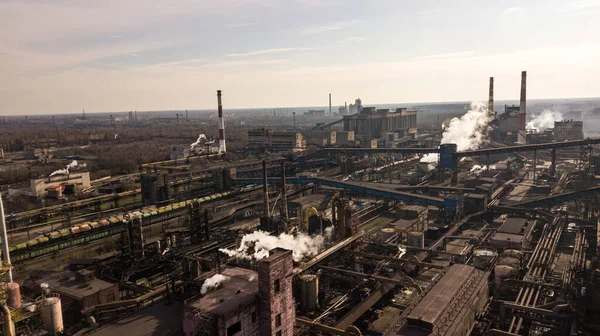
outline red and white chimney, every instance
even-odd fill
[[[217,90],[218,106],[219,128],[219,153],[224,153],[226,152],[225,131],[225,125],[224,123],[223,112],[221,94],[221,90]]]
[[[522,71],[521,90],[520,97],[519,120],[518,137],[517,141],[521,144],[526,144],[526,71]]]

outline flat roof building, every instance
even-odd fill
[[[352,115],[343,117],[344,131],[354,131],[356,135],[368,135],[374,137],[383,137],[386,133],[393,132],[401,132],[403,136],[407,135],[413,129],[417,127],[417,115],[416,111],[409,111],[405,108],[397,108],[393,113],[388,109],[380,109],[378,110],[374,107],[364,107],[359,113]]]

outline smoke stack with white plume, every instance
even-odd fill
[[[77,167],[86,167],[86,165],[85,163],[80,165],[78,163],[76,160],[74,160],[69,164],[67,165],[65,169],[60,169],[55,171],[48,176],[51,177],[55,175],[66,175],[70,174],[70,170],[73,169],[75,169]]]
[[[311,257],[316,255],[323,249],[325,241],[325,237],[321,236],[310,236],[301,232],[295,235],[283,233],[278,236],[274,236],[270,235],[266,232],[260,230],[243,236],[239,248],[234,250],[230,249],[220,249],[220,251],[232,257],[250,260],[254,259],[257,260],[265,258],[269,256],[269,251],[275,248],[282,248],[294,251],[292,257],[297,263],[306,257]]]
[[[489,130],[489,124],[493,119],[493,114],[483,102],[472,102],[469,111],[460,117],[453,118],[445,129],[442,137],[441,144],[449,144],[453,143],[457,145],[458,152],[476,149],[480,147],[483,143]],[[426,163],[437,162],[440,154],[434,153],[423,156],[420,162]]]
[[[535,117],[531,121],[527,123],[526,128],[528,130],[533,130],[539,133],[543,132],[547,129],[554,128],[554,122],[557,121],[563,120],[563,116],[561,112],[553,111],[546,109],[544,109],[541,114],[540,114]]]
[[[221,94],[221,90],[217,90],[218,106],[219,128],[219,153],[226,153],[225,132],[225,127],[223,115],[222,101]]]

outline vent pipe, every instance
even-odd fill
[[[11,264],[9,252],[8,240],[6,223],[2,199],[2,197],[0,194],[0,231],[2,242],[2,261],[6,266],[10,267]],[[9,283],[13,283],[12,270],[11,267],[7,274]]]
[[[269,217],[270,217],[269,203],[268,192],[267,171],[266,160],[263,160],[262,164],[263,166],[263,185],[264,205],[264,216],[268,218]]]

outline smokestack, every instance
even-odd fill
[[[86,120],[85,110],[83,108],[83,120]]]
[[[267,172],[266,162],[264,159],[262,163],[263,165],[263,184],[264,204],[264,215],[266,218],[270,217],[269,201],[268,194]]]
[[[225,128],[223,114],[222,103],[221,94],[221,90],[217,90],[218,106],[219,128],[219,153],[226,153],[225,132]]]
[[[329,93],[329,113],[330,117],[332,115],[331,102],[331,93]]]
[[[494,78],[492,77],[490,77],[489,82],[489,95],[488,110],[489,112],[493,112],[494,110]]]
[[[3,256],[2,261],[6,266],[11,264],[9,252],[9,247],[8,242],[7,231],[5,218],[3,204],[1,194],[0,197],[0,230],[2,242],[2,252]],[[9,268],[7,273],[8,277],[8,281],[9,283],[13,282],[12,269]]]
[[[296,117],[295,119],[296,112],[293,112],[293,121],[294,131],[295,131],[297,130],[296,125]]]
[[[186,109],[185,113],[186,111],[186,122],[189,122],[188,114],[188,110]]]
[[[349,115],[350,114],[348,109],[347,102],[345,102],[345,109],[346,115]]]
[[[281,175],[282,173],[281,182],[282,186],[281,187],[282,196],[281,197],[281,206],[280,210],[281,212],[280,214],[281,218],[288,222],[288,213],[287,194],[286,185],[285,166],[285,162],[281,162]]]
[[[519,115],[519,119],[518,142],[522,144],[526,144],[526,75],[526,71],[522,71],[521,85],[520,104]]]

